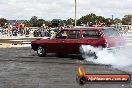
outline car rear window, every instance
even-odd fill
[[[87,30],[83,31],[83,37],[86,38],[99,38],[100,36],[100,32],[97,30]]]
[[[120,36],[119,32],[117,30],[110,28],[108,29],[103,29],[103,31],[106,37],[116,37]]]

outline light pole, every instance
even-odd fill
[[[76,11],[77,13],[76,8],[76,0],[75,1],[75,27],[77,26],[76,15]]]
[[[114,17],[114,16],[113,14],[112,17],[112,21]]]

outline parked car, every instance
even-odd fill
[[[90,45],[95,47],[99,47],[111,49],[112,48],[113,50],[113,47],[122,46],[125,44],[125,41],[123,37],[115,28],[107,27],[89,27],[85,28],[66,28],[62,30],[59,32],[58,33],[55,38],[51,39],[49,39],[35,40],[31,42],[31,46],[34,51],[37,51],[38,56],[42,56],[41,57],[46,55],[46,53],[50,53],[65,54],[79,54],[80,52],[79,48],[80,48],[81,45]],[[91,54],[95,54],[94,52]]]

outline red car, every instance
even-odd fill
[[[86,28],[65,28],[59,32],[57,33],[56,37],[52,39],[48,39],[36,40],[31,42],[31,46],[34,51],[37,51],[38,56],[42,56],[41,57],[46,55],[46,53],[50,53],[65,54],[78,54],[80,53],[80,49],[79,51],[81,45],[90,45],[96,47],[98,47],[109,48],[109,49],[113,47],[120,46],[124,45],[124,39],[122,35],[116,30],[114,28],[108,27],[88,27]]]

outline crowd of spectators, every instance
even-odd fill
[[[27,37],[28,34],[29,38],[31,34],[32,36],[33,37],[55,37],[56,33],[60,31],[62,28],[61,27],[57,27],[51,28],[52,27],[43,26],[39,28],[33,29],[35,28],[30,27],[32,28],[27,27],[23,24],[22,23],[20,24],[17,23],[12,25],[9,24],[7,28],[3,29],[5,28],[0,28],[0,38],[4,35],[8,36],[6,37],[10,37],[17,36],[15,37],[19,36],[23,36]],[[120,30],[118,31],[122,31],[124,34],[124,29],[126,34],[127,30],[125,30],[126,28],[125,29],[119,28]],[[109,26],[110,28],[111,23],[109,20],[107,23],[108,28]],[[90,22],[86,25],[90,26],[93,26],[92,22]],[[98,26],[102,27],[104,24],[103,23],[99,23]]]
[[[53,28],[48,27],[46,28],[41,28],[37,30],[33,30],[35,31],[33,33],[34,37],[53,37],[57,34],[56,33],[60,31],[60,28],[57,27]]]
[[[9,24],[8,23],[7,28],[2,28],[1,26],[0,31],[0,37],[4,36],[5,37],[10,37],[17,36],[15,37],[19,36],[22,36],[30,34],[29,33],[29,29],[27,27],[26,28],[24,24],[17,24],[19,23],[15,24],[15,23],[11,25]]]
[[[50,27],[42,27],[44,26],[40,27],[35,27],[37,28],[31,27],[27,27],[23,24],[17,24],[19,23],[11,25],[10,26],[9,24],[7,28],[0,28],[0,38],[2,38],[2,36],[6,37],[4,36],[9,37],[16,37],[21,36],[19,37],[23,36],[28,37],[26,36],[31,37],[54,37],[56,34],[60,29],[59,27],[52,28]]]

